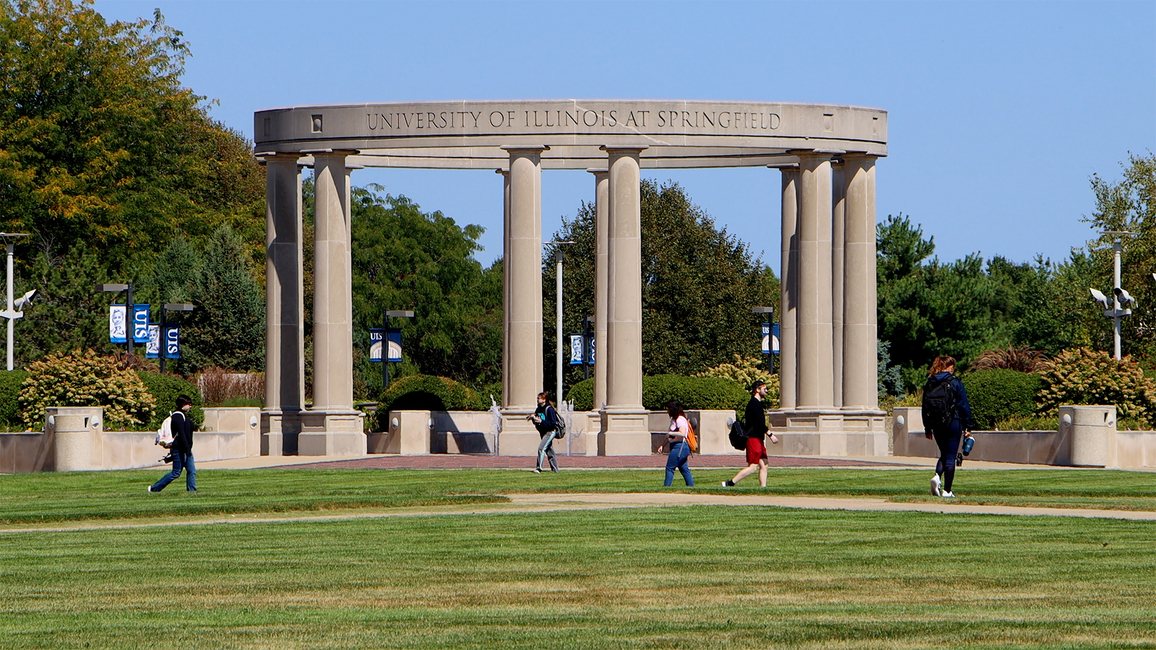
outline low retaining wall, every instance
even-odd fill
[[[56,407],[47,410],[45,431],[32,432],[0,433],[0,473],[11,473],[131,469],[157,466],[167,452],[154,444],[156,432],[104,432],[103,409],[96,407]],[[205,408],[205,423],[194,435],[194,458],[200,462],[260,455],[259,408]]]
[[[1110,406],[1063,406],[1059,414],[1056,431],[974,431],[975,445],[967,459],[1028,464],[1140,469],[1156,467],[1156,431],[1116,431],[1115,407]],[[920,408],[895,408],[893,415],[893,452],[895,456],[938,457],[938,449],[934,441],[925,438]]]

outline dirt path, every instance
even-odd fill
[[[304,512],[287,514],[239,514],[187,519],[97,521],[60,525],[34,525],[0,528],[0,534],[146,528],[154,527],[291,522],[320,522],[395,517],[412,517],[523,513],[653,507],[674,507],[695,505],[746,506],[829,510],[911,512],[1021,516],[1053,516],[1116,519],[1140,521],[1156,521],[1156,511],[1142,511],[967,505],[947,501],[902,503],[873,498],[794,497],[784,496],[669,493],[623,493],[509,494],[509,502],[460,506],[428,506],[408,508],[371,509],[337,513]]]

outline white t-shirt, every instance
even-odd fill
[[[671,421],[670,430],[668,437],[671,441],[677,438],[681,438],[685,439],[689,433],[689,424],[687,418],[683,415],[681,415]]]

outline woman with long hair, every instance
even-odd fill
[[[957,455],[962,437],[973,429],[975,424],[963,384],[954,374],[956,360],[950,356],[938,356],[933,362],[929,371],[929,378],[924,390],[924,420],[927,439],[934,439],[939,449],[939,458],[930,484],[932,495],[954,499],[953,484]],[[934,420],[936,415],[930,412],[931,401],[945,409],[943,423],[929,425],[929,419]]]
[[[682,405],[676,400],[671,400],[667,405],[667,413],[671,420],[667,442],[669,452],[665,470],[665,477],[664,486],[671,486],[675,469],[680,472],[687,486],[694,486],[693,478],[689,468],[688,462],[691,452],[688,440],[690,426]]]
[[[533,414],[528,417],[533,423],[541,438],[537,454],[537,462],[533,473],[539,473],[543,472],[542,462],[548,458],[551,471],[555,473],[559,471],[554,450],[552,444],[557,434],[557,427],[558,415],[553,405],[550,401],[548,392],[543,391],[537,395],[537,407]]]

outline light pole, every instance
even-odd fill
[[[548,243],[555,245],[556,279],[556,399],[559,405],[563,397],[563,345],[562,341],[563,321],[563,254],[561,246],[573,244],[573,241],[553,241]]]
[[[159,333],[160,337],[158,353],[160,361],[160,372],[164,374],[166,365],[165,362],[168,357],[167,311],[186,312],[190,312],[194,310],[194,305],[185,303],[162,303],[160,315],[160,329]]]
[[[773,307],[767,306],[756,306],[752,308],[752,313],[757,315],[761,314],[765,316],[768,340],[767,359],[768,372],[773,373],[774,369],[773,345],[770,340],[772,336],[773,324]]]
[[[133,312],[134,308],[133,299],[132,281],[126,284],[96,284],[96,292],[118,293],[126,291],[126,334],[127,348],[129,355],[133,354],[134,335]]]
[[[13,271],[14,246],[17,239],[29,236],[25,233],[0,233],[0,239],[4,240],[7,251],[7,297],[6,310],[0,313],[0,315],[8,320],[7,327],[7,370],[12,371],[14,367],[13,353],[14,347],[14,320],[23,317],[23,307],[34,297],[35,289],[29,292],[14,304],[13,297],[14,282]]]
[[[1121,282],[1121,270],[1122,236],[1134,234],[1127,231],[1107,231],[1102,234],[1116,236],[1113,242],[1114,260],[1114,279],[1112,304],[1110,309],[1107,296],[1093,288],[1089,288],[1092,297],[1104,307],[1104,316],[1112,318],[1114,323],[1114,358],[1119,361],[1121,357],[1121,317],[1131,315],[1133,311],[1128,307],[1135,302],[1134,298],[1120,286]]]

